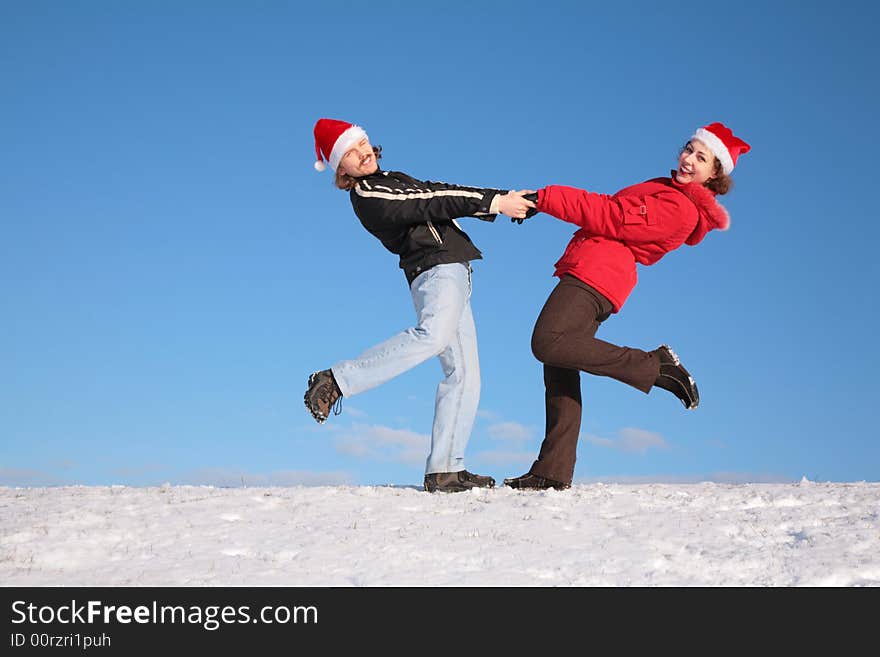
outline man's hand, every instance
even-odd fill
[[[534,205],[526,211],[524,218],[511,218],[511,221],[516,223],[521,224],[527,219],[538,213],[536,205],[538,198],[538,193],[530,191],[522,197],[526,200],[529,201]]]
[[[506,194],[498,197],[498,208],[499,212],[508,216],[513,220],[521,222],[525,219],[537,212],[535,202],[537,199],[537,193],[533,190],[512,190]],[[533,198],[525,198],[530,194]]]

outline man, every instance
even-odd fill
[[[476,414],[481,387],[476,334],[470,303],[472,276],[470,261],[483,257],[454,219],[468,216],[493,221],[499,212],[521,220],[534,204],[522,197],[531,191],[510,192],[419,180],[400,172],[379,170],[380,147],[374,147],[362,127],[347,122],[323,118],[315,123],[316,169],[323,170],[328,163],[336,175],[336,187],[349,191],[352,206],[363,226],[397,256],[409,284],[416,311],[416,325],[371,348],[352,360],[343,360],[310,376],[304,399],[306,407],[319,424],[325,422],[332,408],[339,414],[342,400],[375,387],[437,355],[445,376],[437,388],[430,454],[427,460],[424,487],[426,491],[458,492],[477,487],[494,487],[494,478],[469,473],[464,466],[464,453]]]

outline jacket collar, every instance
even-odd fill
[[[700,242],[710,230],[716,229],[721,230],[727,230],[730,225],[730,216],[726,209],[717,201],[715,193],[698,183],[679,183],[675,177],[675,171],[673,170],[669,179],[670,186],[683,193],[696,206],[698,213],[698,222],[690,236],[686,240],[687,244],[694,245]]]
[[[381,169],[382,168],[377,168],[375,172],[356,178],[356,180],[366,180],[371,179],[375,177],[381,177],[388,174]]]

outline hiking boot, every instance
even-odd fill
[[[468,482],[472,483],[476,487],[481,487],[494,488],[496,482],[493,477],[474,474],[466,470],[462,470],[459,474],[463,476]]]
[[[571,484],[561,482],[530,473],[525,474],[514,478],[508,478],[504,480],[504,485],[516,489],[523,489],[542,490],[549,489],[564,490],[570,488]]]
[[[654,385],[669,391],[681,400],[686,409],[695,409],[699,404],[699,393],[695,381],[686,369],[682,366],[678,357],[668,345],[663,345],[653,352],[660,358],[660,373],[655,381]]]
[[[323,370],[310,375],[308,382],[308,388],[304,396],[305,405],[313,417],[319,424],[323,424],[327,419],[331,410],[337,415],[341,414],[342,394],[330,370]]]
[[[426,474],[424,480],[424,490],[428,492],[461,492],[476,488],[493,488],[495,485],[495,480],[491,477],[478,475],[471,473],[466,470],[457,472],[445,473],[436,473]]]

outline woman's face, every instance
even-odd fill
[[[679,183],[695,183],[702,184],[714,176],[715,166],[715,156],[702,141],[696,139],[689,141],[679,157],[676,179]]]
[[[376,160],[373,148],[368,138],[365,137],[343,155],[338,166],[338,170],[355,178],[365,176],[374,173],[378,168],[378,164]]]

